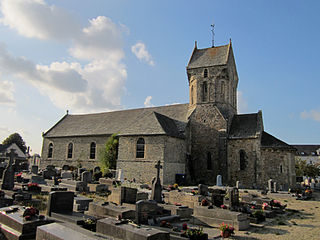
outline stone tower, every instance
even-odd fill
[[[187,67],[187,73],[189,85],[189,94],[190,98],[189,103],[189,134],[188,138],[189,142],[189,147],[188,151],[190,155],[188,162],[189,172],[192,180],[196,182],[204,182],[210,184],[215,183],[216,175],[223,175],[223,180],[227,180],[226,141],[228,131],[232,118],[237,112],[237,93],[238,77],[232,49],[231,41],[227,45],[202,49],[198,49],[196,43]]]

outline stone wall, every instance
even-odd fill
[[[99,152],[103,149],[106,142],[109,136],[86,136],[84,137],[71,137],[45,138],[43,139],[42,154],[41,153],[42,159],[40,165],[41,169],[42,168],[48,165],[52,165],[60,167],[64,165],[77,166],[80,164],[86,168],[92,168],[95,166],[99,165],[98,158]],[[90,159],[90,145],[92,142],[96,142],[96,150],[95,159]],[[67,158],[68,143],[73,143],[73,153],[72,158]],[[50,143],[53,143],[53,151],[52,158],[48,158],[48,148]]]
[[[266,187],[268,179],[272,179],[277,182],[278,186],[281,186],[285,188],[295,185],[296,178],[295,171],[295,159],[294,154],[292,151],[284,149],[285,150],[268,148],[263,148],[261,152],[261,157],[263,164],[264,162],[263,169],[262,182]]]
[[[156,177],[157,171],[155,167],[156,163],[160,160],[160,162],[163,167],[160,172],[160,177],[163,184],[171,184],[175,182],[175,173],[185,173],[185,144],[183,139],[174,138],[162,135],[154,135],[156,136],[121,136],[119,139],[119,151],[117,165],[117,169],[122,169],[124,172],[124,177],[132,181],[134,177],[136,181],[150,184],[153,178]],[[145,139],[145,158],[136,158],[136,146],[137,140],[141,137]]]
[[[227,151],[228,155],[228,181],[231,186],[235,186],[235,182],[239,180],[244,187],[250,188],[258,185],[258,182],[262,182],[258,179],[262,178],[263,167],[261,163],[260,143],[260,138],[254,138],[250,139],[228,139],[228,147]],[[243,150],[245,153],[245,166],[244,170],[240,170],[240,150]]]

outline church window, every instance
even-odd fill
[[[240,158],[240,170],[245,170],[246,166],[246,154],[244,150],[240,150],[239,154]]]
[[[96,151],[96,143],[94,142],[93,141],[90,145],[90,159],[95,159]]]
[[[206,78],[208,77],[208,70],[206,69],[204,69],[203,77]]]
[[[281,164],[280,167],[280,173],[283,173],[283,168]]]
[[[207,87],[207,82],[203,82],[202,89],[202,101],[205,102],[207,101],[208,90]]]
[[[48,153],[48,158],[52,158],[53,154],[53,143],[51,143],[49,144]]]
[[[136,158],[144,158],[145,150],[145,140],[143,138],[139,138],[137,142],[136,153]]]
[[[225,100],[225,83],[223,82],[221,82],[221,100]]]
[[[73,143],[69,143],[68,146],[68,151],[67,158],[72,158],[73,152]]]
[[[211,154],[209,151],[207,154],[207,168],[208,170],[212,170],[212,163],[211,158]]]
[[[191,90],[191,104],[194,104],[194,89],[192,85]]]

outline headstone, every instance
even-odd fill
[[[31,183],[44,184],[46,184],[46,182],[42,176],[34,175],[32,176],[31,177]]]
[[[226,193],[226,191],[221,189],[213,189],[212,192],[212,202],[214,206],[219,207],[222,205],[223,205],[224,201],[224,197]]]
[[[216,182],[217,187],[218,186],[222,186],[222,176],[221,175],[217,175]]]
[[[111,195],[108,196],[108,201],[121,205],[123,203],[129,203],[134,204],[136,203],[137,195],[137,190],[136,188],[124,187],[118,187],[113,189]]]
[[[93,171],[94,173],[102,171],[101,170],[99,166],[95,166],[97,167],[94,167]]]
[[[82,211],[87,211],[89,208],[89,203],[93,201],[93,199],[84,197],[74,197],[74,205],[73,210],[75,211],[84,212]]]
[[[66,214],[70,213],[70,215],[73,211],[74,197],[74,192],[60,191],[56,191],[58,192],[50,192],[49,195],[47,211],[47,215],[50,216],[51,216],[51,212],[60,213],[66,213]]]
[[[36,174],[38,174],[38,165],[32,165],[31,168],[31,173]]]
[[[227,195],[230,197],[228,198],[230,199],[226,200],[230,210],[236,210],[239,206],[240,205],[239,198],[239,193],[238,188],[231,187],[227,189]]]
[[[124,181],[123,170],[122,169],[118,169],[117,174],[116,180],[122,182]]]
[[[315,189],[315,182],[311,182],[310,187],[311,185],[311,189]]]
[[[93,216],[98,218],[102,218],[110,216],[115,218],[119,216],[120,214],[122,219],[129,219],[134,220],[135,218],[135,210],[132,208],[125,206],[121,206],[117,205],[107,202],[104,203],[100,202],[90,202],[89,204],[89,208],[88,215]]]
[[[72,179],[72,172],[68,171],[63,172],[61,174],[61,178],[66,179]]]
[[[270,179],[268,181],[268,190],[271,194],[273,191],[273,181],[274,180]]]
[[[62,170],[66,171],[70,170],[70,166],[68,165],[63,165]]]
[[[236,188],[240,189],[240,181],[236,181]]]
[[[14,149],[11,149],[9,155],[8,153],[10,160],[9,159],[9,164],[8,166],[4,172],[2,180],[2,189],[8,190],[12,190],[14,187],[14,173],[13,164],[14,158],[18,155],[16,154]]]
[[[83,172],[87,170],[84,168],[78,168],[78,177],[82,178],[81,177]]]
[[[29,164],[27,162],[23,162],[23,164],[22,162],[20,166],[22,166],[20,168],[22,171],[30,169],[29,168]]]
[[[90,171],[84,171],[83,173],[82,171],[81,180],[82,181],[86,183],[90,183],[92,180],[92,175]]]
[[[203,184],[199,184],[198,187],[198,194],[204,196],[208,196],[208,192],[209,192],[208,186]]]
[[[161,203],[162,201],[162,188],[160,178],[160,169],[163,167],[160,164],[160,159],[155,166],[155,167],[157,170],[157,175],[156,179],[154,179],[152,186],[151,200],[155,200],[156,202]]]
[[[42,172],[42,175],[44,179],[52,179],[52,177],[56,176],[56,170],[53,168],[54,169],[50,168],[48,170],[48,168]]]
[[[273,182],[273,190],[276,194],[277,190],[277,182]]]

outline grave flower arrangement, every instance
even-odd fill
[[[227,206],[223,204],[220,206],[222,209],[227,209]]]
[[[270,202],[270,206],[273,207],[281,208],[282,209],[286,208],[287,205],[282,205],[280,201],[275,200],[271,200]]]
[[[28,191],[36,192],[41,191],[41,187],[36,183],[30,183],[26,186],[28,186]]]
[[[33,219],[38,215],[39,215],[39,210],[33,207],[29,207],[27,208],[26,208],[23,214],[24,219],[28,221],[32,220]]]
[[[223,221],[221,225],[220,223],[220,228],[219,226],[220,232],[222,237],[227,238],[231,236],[233,233],[234,235],[234,227],[230,226],[232,225],[225,224]]]
[[[193,228],[189,228],[181,234],[182,237],[186,237],[192,240],[207,240],[208,238],[208,234],[207,234],[203,232],[203,228],[201,227],[197,229]]]
[[[270,205],[269,207],[268,203],[263,203],[262,206],[262,210],[266,210],[269,209]]]
[[[202,198],[201,205],[202,206],[209,206],[209,204],[208,200],[204,198],[203,200]]]
[[[198,191],[197,190],[193,190],[190,192],[194,195],[197,195],[198,193]]]

